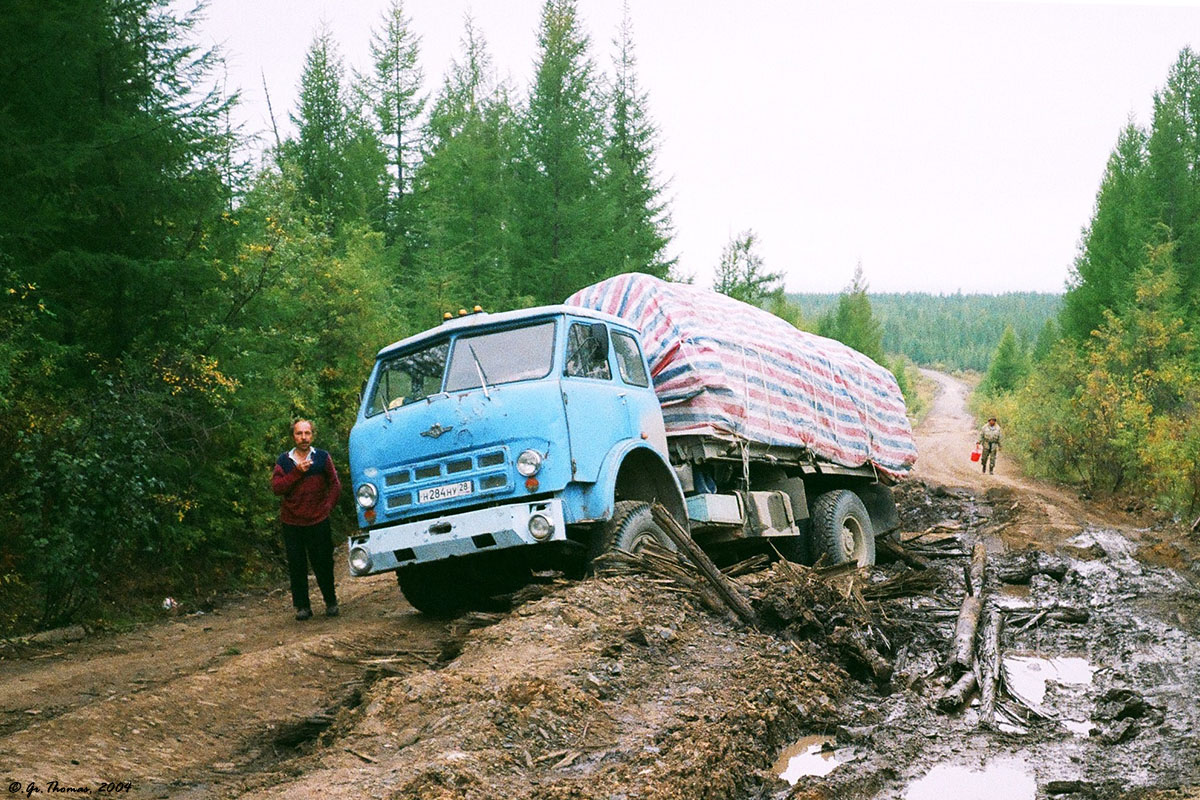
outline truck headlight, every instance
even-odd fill
[[[351,574],[360,575],[365,574],[370,570],[372,561],[370,553],[362,547],[357,546],[350,549],[349,554],[349,563]]]
[[[519,455],[516,464],[517,470],[523,477],[530,477],[538,473],[542,464],[542,455],[535,450],[530,449],[524,451]]]
[[[374,484],[368,482],[360,485],[356,491],[356,499],[360,507],[367,509],[373,508],[376,505],[378,497],[378,492]]]
[[[551,520],[542,514],[536,514],[530,517],[528,524],[528,529],[531,535],[538,541],[543,541],[549,538],[554,532],[554,526]]]

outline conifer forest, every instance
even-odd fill
[[[128,595],[158,597],[181,584],[197,594],[261,581],[281,560],[268,471],[297,416],[315,420],[319,443],[342,465],[363,382],[376,350],[473,303],[493,311],[559,302],[583,286],[630,270],[683,281],[691,278],[673,255],[669,181],[655,165],[660,142],[641,83],[631,29],[587,31],[572,0],[545,0],[530,74],[502,81],[491,63],[486,33],[465,22],[457,55],[439,86],[424,76],[403,0],[395,0],[374,28],[370,63],[346,64],[329,32],[317,30],[307,53],[295,108],[273,110],[292,121],[295,133],[255,144],[230,121],[238,96],[221,88],[220,54],[195,45],[195,14],[164,0],[13,0],[0,19],[0,451],[0,634],[95,617]],[[1139,493],[1175,514],[1196,514],[1200,501],[1200,58],[1185,48],[1154,96],[1153,118],[1119,130],[1064,295],[872,294],[862,270],[840,295],[784,294],[782,264],[764,264],[750,230],[706,258],[717,270],[715,289],[763,306],[800,327],[845,341],[892,368],[910,394],[917,364],[982,373],[977,404],[1004,416],[1015,452],[1030,471],[1101,493]],[[353,527],[353,499],[344,491],[334,529]]]

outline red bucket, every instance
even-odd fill
[[[978,462],[981,457],[981,447],[977,444],[973,450],[970,455],[970,460],[973,462]]]

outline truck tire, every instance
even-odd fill
[[[811,565],[814,560],[811,550],[810,542],[807,536],[801,535],[773,538],[769,540],[781,557],[789,562],[806,565]]]
[[[677,550],[674,543],[652,518],[650,504],[639,501],[617,501],[612,518],[603,524],[594,551],[594,556],[618,550],[634,553],[638,552],[647,542],[652,541],[671,551]]]
[[[869,566],[875,563],[875,546],[874,533],[869,514],[861,499],[852,491],[843,489],[828,492],[819,496],[813,504],[812,517],[814,548],[816,555],[832,565],[855,562],[860,566]]]
[[[429,616],[444,617],[467,608],[479,600],[461,580],[440,564],[419,564],[396,569],[396,576],[399,587],[406,600],[418,611]]]

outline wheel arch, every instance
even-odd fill
[[[683,492],[675,473],[661,454],[647,443],[640,440],[627,440],[612,448],[602,464],[597,480],[593,483],[573,482],[564,489],[564,513],[568,524],[584,524],[609,520],[613,517],[616,501],[633,500],[651,503],[660,502],[686,530],[688,525]]]
[[[638,448],[628,452],[621,461],[614,483],[613,494],[614,500],[635,500],[653,504],[657,502],[662,504],[676,521],[686,530],[688,529],[687,512],[682,490],[674,471],[661,458],[655,451],[649,448]]]

